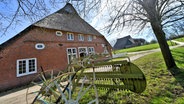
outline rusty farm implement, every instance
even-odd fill
[[[68,65],[67,72],[56,72],[52,71],[42,72],[39,74],[37,76],[31,83],[34,86],[30,86],[27,90],[26,96],[27,102],[29,104],[79,104],[83,101],[83,104],[98,104],[100,103],[98,94],[99,90],[112,91],[128,90],[136,93],[140,93],[144,91],[146,87],[146,80],[144,75],[140,69],[137,66],[130,62],[130,60],[126,60],[114,61],[113,59],[99,60],[97,58],[89,56],[89,57],[84,58],[79,60],[80,59],[73,59],[71,63],[71,64]]]

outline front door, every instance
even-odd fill
[[[72,59],[77,58],[77,53],[76,48],[67,48],[67,52],[68,64],[70,63]]]
[[[87,47],[79,47],[78,49],[79,53],[79,57],[82,57],[80,58],[87,56],[88,52],[87,51]]]

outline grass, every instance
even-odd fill
[[[184,86],[184,84],[177,81],[182,80],[184,79],[183,75],[184,75],[183,69],[184,71],[184,60],[180,58],[184,57],[180,54],[184,54],[184,47],[180,47],[173,50],[172,51],[173,56],[175,59],[177,65],[182,71],[181,76],[178,78],[173,77],[169,71],[167,70],[163,60],[162,56],[160,52],[154,53],[152,54],[139,59],[134,62],[136,64],[140,67],[145,74],[147,81],[147,88],[145,92],[141,94],[143,95],[143,98],[146,99],[142,102],[141,103],[162,104],[180,104],[184,103],[184,98],[183,100],[184,94],[184,90],[182,86]]]
[[[159,47],[158,43],[153,43],[155,44],[151,44],[140,46],[130,48],[118,50],[117,50],[113,53],[118,53],[131,52],[144,51],[154,49],[160,48]],[[174,45],[169,41],[167,42],[169,46],[170,46]]]
[[[177,41],[184,42],[184,37],[176,39],[175,40]]]
[[[184,104],[184,55],[184,47],[178,47],[180,48],[176,48],[171,51],[177,65],[181,70],[181,73],[177,76],[173,77],[169,71],[166,68],[164,61],[160,52],[158,52],[145,56],[134,61],[133,63],[137,65],[142,70],[146,77],[147,82],[147,86],[145,91],[143,93],[139,94],[134,93],[126,90],[122,91],[111,91],[99,89],[98,90],[100,104]],[[91,98],[92,94],[91,92],[88,92],[85,97],[88,101]],[[85,104],[87,103],[85,99],[83,99],[85,100],[79,104]]]
[[[99,92],[100,104],[184,104],[184,56],[183,57],[184,51],[184,47],[180,47],[173,50],[172,49],[172,53],[177,65],[181,70],[181,73],[177,76],[174,77],[166,68],[164,61],[160,52],[157,52],[143,57],[138,59],[133,62],[135,64],[140,68],[141,68],[146,77],[147,83],[147,87],[145,91],[143,93],[139,94],[134,93],[129,91],[113,91],[109,92],[105,90],[99,90]]]

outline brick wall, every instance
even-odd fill
[[[32,74],[24,76],[18,77],[16,75],[16,61],[19,59],[36,58],[37,60],[37,71],[40,72],[40,66],[42,66],[44,70],[65,70],[67,66],[68,63],[67,58],[67,54],[66,49],[69,48],[76,48],[78,52],[78,47],[94,47],[96,53],[101,53],[105,50],[104,49],[101,44],[108,44],[106,40],[105,40],[103,36],[96,36],[96,39],[93,39],[91,43],[87,41],[87,35],[89,34],[84,34],[85,38],[84,41],[78,41],[78,34],[74,32],[74,41],[67,41],[67,32],[63,31],[62,30],[63,34],[61,37],[55,35],[56,30],[46,29],[44,29],[35,27],[30,30],[25,32],[22,32],[22,36],[21,36],[15,40],[14,41],[14,42],[6,47],[2,50],[0,52],[0,74],[1,72],[0,79],[0,91],[2,91],[16,87],[27,84],[36,74]],[[37,50],[34,45],[38,43],[43,43],[46,47],[42,50]]]

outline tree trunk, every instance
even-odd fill
[[[162,29],[160,24],[158,23],[160,22],[151,22],[151,25],[154,33],[158,41],[162,54],[166,65],[168,69],[172,69],[172,68],[176,67],[176,65],[173,57],[170,50],[165,37],[165,33]]]

